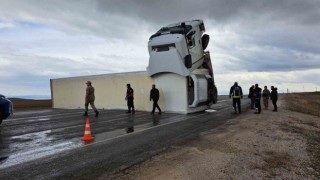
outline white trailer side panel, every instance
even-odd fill
[[[121,73],[101,75],[86,76],[80,77],[75,77],[56,79],[51,79],[51,85],[53,104],[53,108],[84,108],[86,86],[85,82],[89,80],[92,82],[92,85],[95,89],[95,104],[97,108],[102,109],[127,109],[127,105],[125,100],[126,90],[126,84],[130,83],[132,88],[134,89],[134,102],[136,110],[148,110],[148,111],[152,108],[152,104],[149,100],[149,95],[151,87],[154,83],[153,79],[148,76],[146,72],[132,72],[128,73]],[[163,105],[163,101],[161,98],[159,101],[159,105]]]
[[[126,84],[129,83],[134,90],[134,104],[136,110],[148,111],[152,111],[152,103],[149,99],[152,84],[156,84],[156,86],[160,92],[160,98],[158,103],[162,110],[168,112],[187,113],[188,107],[187,101],[186,78],[182,76],[172,73],[160,74],[154,77],[149,76],[146,71],[141,72],[135,72],[88,76],[53,79],[51,81],[51,88],[53,104],[53,108],[71,108],[69,109],[79,108],[84,109],[86,81],[91,81],[92,85],[95,89],[95,104],[98,109],[127,109],[127,105],[125,100],[126,88]]]

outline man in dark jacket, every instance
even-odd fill
[[[232,97],[233,101],[233,105],[234,111],[236,114],[237,112],[236,106],[238,106],[238,110],[240,114],[241,112],[241,100],[243,97],[242,89],[238,84],[236,81],[233,86],[230,88],[229,97],[230,98]]]
[[[127,101],[128,111],[125,113],[131,113],[132,111],[133,115],[135,113],[134,104],[134,90],[132,89],[130,84],[127,84],[127,88],[125,100]]]
[[[274,111],[277,112],[277,105],[278,95],[277,88],[276,88],[273,86],[271,86],[271,91],[272,89],[270,97],[272,101],[274,108],[273,112]]]
[[[153,108],[151,114],[154,114],[155,110],[156,107],[159,111],[159,113],[160,115],[162,111],[161,110],[158,104],[159,96],[159,91],[156,87],[154,83],[152,86],[152,88],[150,92],[150,101],[153,100]]]
[[[256,112],[254,112],[260,114],[261,112],[261,99],[262,89],[257,85],[259,84],[255,84],[254,93],[255,104]]]
[[[251,109],[254,109],[254,96],[253,98],[254,91],[254,85],[252,85],[249,89],[249,93],[248,97],[251,101]]]

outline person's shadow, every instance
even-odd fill
[[[134,131],[134,127],[132,126],[127,128],[126,127],[126,132],[129,133],[135,132]]]
[[[153,122],[153,126],[157,126],[159,123],[160,117],[156,115],[153,115],[152,118]]]
[[[128,114],[127,124],[126,133],[130,133],[134,132],[134,114]]]

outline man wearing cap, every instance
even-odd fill
[[[88,116],[88,105],[90,104],[95,113],[95,117],[98,117],[99,113],[96,108],[94,104],[95,99],[94,92],[94,88],[91,84],[91,81],[88,81],[86,82],[87,86],[86,90],[85,103],[85,111],[84,116]]]

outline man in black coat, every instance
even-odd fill
[[[277,105],[278,95],[277,88],[276,88],[273,86],[271,86],[271,91],[272,89],[270,97],[272,101],[274,108],[273,112],[274,111],[277,112]]]
[[[153,100],[153,108],[151,114],[154,114],[155,110],[156,107],[159,111],[159,113],[160,115],[162,111],[161,110],[158,104],[159,97],[160,95],[159,96],[159,91],[156,87],[154,83],[152,86],[152,88],[150,92],[150,101]]]
[[[132,89],[130,84],[127,84],[127,90],[125,100],[127,101],[128,111],[125,113],[131,113],[132,111],[133,115],[135,113],[134,104],[134,90]]]
[[[254,96],[253,98],[254,91],[254,85],[252,85],[249,89],[249,93],[248,97],[251,101],[251,109],[254,109]]]

